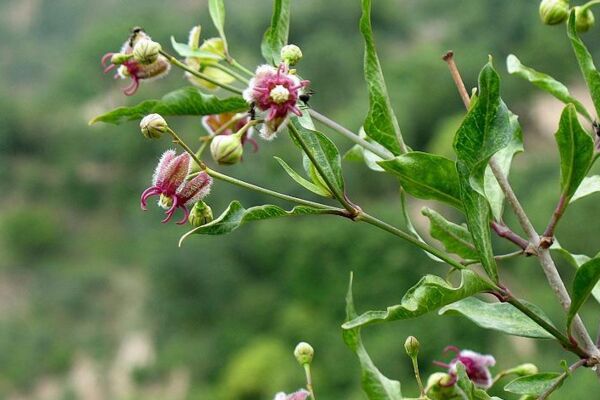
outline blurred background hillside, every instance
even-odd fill
[[[130,99],[122,95],[123,83],[101,73],[100,56],[118,50],[133,25],[141,25],[167,49],[171,33],[182,42],[193,25],[202,24],[204,37],[215,35],[204,0],[138,1],[0,0],[0,304],[0,398],[14,400],[154,400],[270,400],[276,391],[302,387],[304,375],[292,355],[293,346],[302,339],[316,347],[314,378],[320,399],[362,400],[357,363],[342,342],[340,330],[349,271],[355,271],[355,297],[359,311],[393,305],[424,272],[445,274],[445,269],[405,243],[370,228],[335,219],[302,218],[251,224],[226,237],[195,237],[178,249],[181,226],[160,224],[161,211],[153,207],[146,214],[139,209],[139,194],[148,185],[154,165],[167,142],[143,140],[135,122],[119,126],[87,126],[90,117],[117,106],[154,98],[187,83],[176,69],[165,79],[144,86]],[[393,103],[409,146],[450,155],[452,135],[464,111],[441,56],[452,48],[468,86],[475,86],[478,71],[492,54],[503,81],[503,97],[522,122],[528,154],[517,157],[511,179],[537,227],[544,226],[560,190],[553,135],[562,106],[527,83],[506,74],[505,57],[513,52],[525,63],[581,89],[582,83],[562,26],[549,28],[538,21],[536,0],[377,0],[373,12],[376,39]],[[305,56],[298,68],[317,91],[312,106],[357,131],[367,110],[362,70],[362,42],[358,32],[359,0],[295,0],[290,41],[301,46]],[[402,380],[405,394],[417,393],[402,343],[411,334],[421,339],[424,374],[438,370],[432,364],[448,343],[497,356],[499,369],[531,360],[547,370],[558,370],[563,351],[556,345],[482,331],[464,319],[435,316],[365,329],[366,345],[385,375]],[[228,1],[227,31],[233,55],[248,67],[260,63],[259,41],[271,18],[270,0]],[[396,224],[402,223],[395,180],[347,162],[345,176],[351,197],[366,209]],[[284,134],[225,172],[305,197],[271,157],[277,154],[297,166],[301,159]],[[558,233],[561,244],[574,252],[593,254],[600,235],[597,196],[575,203]],[[503,263],[502,276],[515,292],[544,307],[553,318],[561,318],[558,303],[545,288],[545,279],[534,259]],[[274,202],[217,182],[209,201],[217,214],[234,198],[246,206]],[[598,387],[591,372],[583,371],[562,390],[579,399]],[[202,130],[198,117],[173,121],[190,141]],[[598,27],[584,37],[595,56],[600,57]],[[583,313],[596,327],[599,305],[590,303]],[[421,231],[428,229],[418,216],[422,202],[410,202]],[[561,272],[569,283],[573,272],[561,261]],[[351,146],[330,133],[343,151]],[[497,242],[498,251],[513,250],[507,243]],[[446,217],[460,218],[446,209]]]

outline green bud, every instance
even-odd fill
[[[133,57],[133,54],[116,53],[112,55],[111,60],[111,64],[118,65],[120,65],[129,60]]]
[[[157,60],[162,49],[160,44],[149,39],[143,39],[138,41],[135,45],[133,49],[133,58],[139,63],[145,65],[153,64]]]
[[[589,8],[583,8],[579,6],[574,8],[575,12],[575,18],[576,30],[579,32],[586,32],[593,26],[595,22],[595,18],[592,12]]]
[[[302,365],[309,364],[312,362],[314,354],[314,350],[311,345],[305,342],[300,342],[296,347],[294,351],[294,355],[298,362]]]
[[[542,0],[539,7],[539,14],[541,19],[544,24],[550,25],[554,25],[559,24],[564,22],[568,19],[569,13],[569,0]]]
[[[536,365],[535,365],[531,363],[525,363],[511,369],[508,372],[515,374],[519,376],[527,376],[537,374],[539,371]]]
[[[230,135],[221,135],[215,136],[212,140],[210,148],[212,156],[216,163],[230,165],[238,163],[241,159],[243,154],[243,148],[240,136],[236,134]]]
[[[297,45],[290,44],[283,47],[280,52],[280,56],[282,60],[286,63],[291,66],[295,65],[302,59],[303,55],[301,50]]]
[[[189,219],[190,224],[195,227],[199,227],[213,221],[213,215],[211,207],[203,201],[198,201],[193,207],[190,212]]]
[[[461,392],[457,389],[456,385],[449,385],[453,378],[448,373],[438,372],[431,375],[430,376],[427,381],[427,385],[425,391],[428,398],[432,400],[458,400],[463,398]]]
[[[151,139],[158,139],[166,132],[168,128],[168,124],[161,115],[154,113],[156,114],[150,114],[144,117],[140,122],[140,128],[142,133],[146,138]]]
[[[195,50],[199,48],[200,39],[201,31],[201,26],[194,26],[190,31],[189,33],[188,44],[190,48]]]
[[[411,358],[416,358],[418,354],[420,346],[420,344],[416,337],[413,336],[409,336],[406,340],[404,345],[407,355]]]

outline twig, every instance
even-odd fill
[[[586,365],[588,360],[583,359],[576,362],[569,367],[568,370],[563,373],[556,382],[539,397],[538,400],[544,400],[548,398],[552,393],[560,387],[566,378],[576,370],[582,366]]]
[[[448,51],[442,58],[448,65],[451,75],[459,92],[461,98],[467,110],[469,109],[470,105],[470,97],[467,91],[458,69],[454,60],[454,55],[453,51]]]
[[[510,253],[501,255],[498,255],[494,257],[496,261],[499,261],[508,259],[520,256],[521,255],[526,254],[521,250]],[[480,260],[464,260],[461,265],[467,266],[480,263]]]
[[[550,221],[546,229],[543,234],[541,239],[540,246],[544,248],[549,248],[552,244],[554,240],[554,234],[556,226],[563,215],[568,205],[568,198],[562,193],[556,207],[553,213]]]
[[[529,247],[529,242],[517,234],[513,231],[507,226],[503,224],[496,221],[491,221],[490,226],[498,236],[505,238],[520,247],[525,252]]]

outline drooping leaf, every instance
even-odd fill
[[[414,318],[436,310],[441,307],[481,292],[487,291],[492,289],[492,285],[474,272],[469,270],[461,270],[461,282],[456,288],[445,280],[435,275],[426,275],[403,296],[400,304],[388,307],[386,311],[369,311],[351,320],[343,325],[343,329],[351,329],[364,326],[372,323],[388,321],[402,320]]]
[[[244,224],[249,222],[291,216],[304,215],[327,214],[331,211],[305,206],[297,206],[288,211],[274,205],[266,205],[251,207],[247,209],[242,206],[238,201],[232,201],[224,212],[217,218],[209,223],[193,229],[182,236],[179,243],[180,246],[186,238],[193,234],[220,235],[229,234]]]
[[[578,269],[574,278],[572,289],[572,299],[571,305],[567,314],[567,327],[570,328],[573,319],[581,307],[587,299],[600,279],[600,258],[595,258],[585,263]]]
[[[209,8],[209,13],[214,25],[223,41],[226,54],[228,47],[224,30],[225,18],[225,11],[224,0],[209,0],[208,4]]]
[[[597,115],[600,115],[600,74],[595,67],[592,56],[579,36],[576,27],[575,9],[572,9],[568,21],[568,35],[580,67],[582,73],[590,92]]]
[[[146,100],[134,106],[128,107],[120,107],[96,117],[90,121],[90,124],[101,122],[109,123],[117,125],[132,120],[138,120],[151,113],[158,113],[165,117],[170,116],[195,116],[217,114],[227,112],[236,112],[246,110],[248,106],[245,100],[241,96],[236,96],[220,99],[213,95],[208,95],[203,93],[195,87],[187,87],[169,93],[159,100]]]
[[[191,47],[187,44],[179,43],[171,35],[171,44],[173,48],[180,56],[185,57],[193,57],[205,59],[217,60],[221,60],[223,57],[216,53]]]
[[[357,356],[359,360],[361,368],[361,379],[362,387],[369,400],[402,400],[401,387],[400,382],[388,378],[379,371],[371,359],[362,342],[359,328],[355,328],[343,331],[343,337],[346,344]],[[347,321],[354,319],[357,315],[354,306],[352,290],[352,274],[351,276],[348,291],[346,297],[346,317]]]
[[[364,123],[364,129],[368,136],[389,150],[396,155],[405,152],[400,130],[397,119],[392,108],[380,63],[377,54],[371,23],[371,0],[362,0],[362,13],[359,24],[365,45],[364,68],[364,73],[369,96],[369,110]]]
[[[381,161],[377,163],[387,171],[399,177],[402,186],[405,191],[415,197],[423,199],[428,199],[440,201],[462,210],[462,206],[460,198],[460,188],[458,176],[456,169],[455,163],[444,157],[427,153],[414,151],[399,156],[391,160]]]
[[[561,117],[558,130],[555,135],[559,151],[561,163],[561,190],[563,195],[568,199],[574,194],[589,170],[591,165],[594,152],[594,145],[593,140],[581,126],[577,118],[577,114],[573,105],[569,105],[565,107]]]
[[[539,72],[522,64],[520,60],[516,56],[511,54],[507,58],[507,66],[508,72],[527,80],[536,86],[549,93],[559,100],[566,104],[573,104],[576,108],[578,112],[591,122],[592,118],[584,105],[572,96],[566,86],[549,75]]]
[[[467,228],[461,225],[455,224],[447,220],[441,215],[430,208],[424,207],[421,212],[425,216],[430,219],[430,233],[432,237],[438,240],[443,244],[446,251],[460,256],[465,259],[478,259],[478,253],[473,243],[471,235]]]
[[[267,62],[276,65],[280,63],[280,52],[282,47],[286,45],[288,41],[290,22],[290,14],[291,0],[275,0],[274,5],[271,23],[270,27],[265,32],[261,45],[261,51],[263,56]]]
[[[440,315],[462,315],[469,319],[482,328],[495,330],[511,335],[542,339],[552,339],[553,336],[512,305],[508,303],[488,303],[474,297],[470,297],[448,305],[442,308],[439,312]],[[548,320],[548,319],[538,307],[529,304],[530,307],[534,309],[537,314]]]
[[[300,175],[283,160],[278,157],[274,157],[279,163],[290,177],[299,184],[308,190],[318,195],[325,197],[332,197],[332,195],[327,189],[313,183],[304,178]]]
[[[600,192],[600,175],[595,175],[593,176],[584,178],[576,191],[570,199],[570,203],[595,193]]]
[[[562,374],[558,373],[538,373],[540,374],[529,375],[515,379],[507,384],[504,388],[505,391],[521,395],[539,396],[545,392],[559,381],[563,380]]]
[[[457,385],[464,395],[467,400],[502,400],[496,397],[490,397],[483,389],[477,388],[467,375],[465,367],[460,361],[457,365]]]

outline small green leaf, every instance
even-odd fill
[[[176,42],[173,36],[171,36],[171,43],[173,48],[180,56],[185,57],[193,57],[205,59],[217,60],[221,60],[224,58],[219,55],[215,53],[203,50],[191,48],[189,45],[181,43]]]
[[[568,251],[560,246],[559,242],[556,239],[550,248],[550,250],[560,254],[570,265],[577,269],[587,262],[593,258],[583,254],[573,254]],[[592,294],[596,300],[596,301],[600,303],[600,282],[597,282],[592,291]]]
[[[421,236],[415,227],[410,216],[409,210],[407,205],[406,194],[404,190],[400,186],[400,194],[402,214],[404,218],[405,225],[409,232],[422,243],[427,243]],[[424,253],[431,259],[436,262],[444,263],[444,261],[439,258],[428,252],[423,250]]]
[[[460,198],[460,188],[458,176],[454,162],[444,157],[427,153],[414,151],[401,155],[391,160],[381,161],[377,163],[387,171],[399,177],[403,189],[412,196],[423,199],[428,199],[440,201],[462,210],[462,206]]]
[[[514,74],[522,78],[527,80],[536,86],[549,93],[559,100],[566,104],[573,104],[576,108],[578,112],[591,122],[592,118],[584,105],[572,96],[566,86],[549,75],[539,72],[522,64],[516,56],[511,54],[507,58],[507,69],[510,74]]]
[[[284,169],[289,176],[295,181],[302,186],[308,190],[320,196],[327,197],[332,197],[332,195],[329,191],[322,187],[313,183],[304,178],[300,175],[288,165],[285,161],[278,157],[274,157]]]
[[[343,329],[351,329],[364,326],[372,323],[388,321],[402,320],[414,318],[436,310],[444,306],[484,291],[492,290],[493,286],[474,272],[469,270],[461,270],[461,283],[456,288],[445,280],[435,275],[426,275],[403,296],[400,304],[388,307],[386,311],[369,311],[351,320],[343,325]]]
[[[570,203],[595,193],[600,192],[600,175],[595,175],[593,176],[584,178],[574,194],[573,195],[570,200]]]
[[[364,73],[369,96],[369,110],[364,123],[364,129],[367,135],[396,155],[405,152],[404,143],[401,143],[402,139],[398,122],[391,105],[378,56],[376,50],[371,23],[371,0],[362,0],[362,13],[359,24],[365,45],[364,68]]]
[[[504,388],[505,391],[521,395],[540,396],[558,382],[559,382],[565,378],[559,373],[541,373],[518,378],[508,383]]]
[[[220,235],[227,234],[232,232],[247,222],[264,220],[281,217],[304,215],[327,214],[331,212],[324,209],[319,209],[306,206],[297,206],[288,211],[274,205],[267,205],[257,206],[246,209],[237,201],[232,201],[227,209],[217,218],[211,222],[191,230],[181,237],[179,243],[180,246],[186,238],[193,234]]]
[[[359,328],[358,328],[343,331],[343,337],[346,344],[357,356],[359,360],[361,368],[361,379],[362,387],[369,400],[403,400],[400,382],[388,378],[381,373],[374,364],[366,350],[362,342]],[[346,317],[347,321],[356,318],[357,315],[354,306],[352,291],[352,274],[351,276],[346,299]]]
[[[462,315],[469,319],[482,328],[496,330],[511,335],[543,339],[552,339],[553,336],[512,305],[507,303],[488,303],[474,297],[470,297],[448,305],[443,308],[439,311],[439,315]],[[547,320],[548,319],[538,307],[530,305],[536,312],[540,316]]]
[[[477,388],[467,375],[465,366],[459,362],[456,367],[457,369],[457,385],[463,393],[467,400],[502,400],[496,397],[490,397],[484,390]]]
[[[214,25],[223,41],[224,47],[227,55],[227,42],[224,30],[225,18],[225,8],[223,0],[209,0],[208,7],[209,5],[209,13]]]
[[[569,330],[574,317],[587,299],[600,279],[600,258],[595,258],[585,263],[578,269],[574,278],[572,289],[572,302],[567,315],[567,326]]]
[[[568,22],[568,35],[580,67],[580,68],[590,92],[595,108],[597,115],[600,115],[600,74],[595,67],[592,56],[579,36],[576,27],[575,9],[572,9]]]
[[[138,120],[151,113],[157,113],[163,116],[193,116],[217,114],[227,112],[235,112],[247,110],[248,106],[245,100],[241,96],[236,96],[220,99],[213,95],[208,95],[203,93],[195,87],[187,87],[169,93],[159,100],[147,100],[142,102],[137,105],[129,107],[119,107],[109,112],[96,117],[90,121],[90,125],[99,122],[111,123],[116,125],[133,120]]]
[[[290,16],[291,0],[275,0],[272,17],[271,24],[265,33],[261,45],[261,51],[263,56],[267,62],[276,65],[280,63],[280,52],[282,47],[287,45],[288,41],[290,22]]]
[[[351,161],[360,161],[364,162],[367,167],[372,170],[378,172],[382,172],[385,170],[377,163],[383,160],[381,157],[366,149],[363,146],[356,144],[346,152],[343,156],[344,160]],[[370,143],[378,149],[383,153],[388,152],[384,147],[367,136],[362,126],[359,132],[359,136],[363,139]]]
[[[477,251],[473,243],[471,234],[465,226],[455,224],[447,220],[441,215],[430,208],[424,207],[420,212],[430,220],[430,233],[432,237],[438,240],[443,244],[446,251],[451,253],[456,254],[465,259],[471,259],[476,260],[479,256]]]

